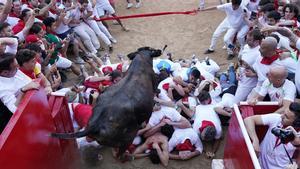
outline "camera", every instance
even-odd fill
[[[279,127],[275,127],[271,129],[272,134],[273,134],[281,140],[281,143],[285,144],[293,140],[294,140],[295,136],[293,133],[294,132],[290,130],[286,130]]]

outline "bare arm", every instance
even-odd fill
[[[168,124],[174,126],[172,127],[182,128],[182,129],[191,127],[191,125],[189,121],[184,117],[181,117],[180,121],[176,122],[170,121],[169,119],[165,119],[162,121],[164,121]]]
[[[231,117],[231,113],[228,112],[223,109],[223,107],[215,107],[214,109],[216,113],[221,114],[219,115],[227,116]]]
[[[166,167],[168,165],[169,157],[168,146],[168,142],[165,143],[165,141],[161,146],[161,150],[157,143],[154,143],[153,145],[153,149],[154,147],[157,151],[159,157],[161,161],[162,165]]]
[[[274,112],[274,113],[283,114],[285,109],[289,107],[292,102],[288,100],[283,100],[282,105],[279,109]]]
[[[46,6],[39,11],[39,15],[42,16],[46,13],[49,12],[50,8],[54,5],[56,1],[55,0],[51,0],[51,2]]]
[[[255,126],[258,125],[263,125],[262,119],[260,115],[254,115],[256,116],[251,116],[244,119],[245,126],[249,135],[249,136],[251,139],[252,140],[255,151],[258,153],[260,152],[259,141],[257,134],[255,130]]]

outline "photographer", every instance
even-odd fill
[[[291,163],[291,159],[296,149],[299,145],[298,138],[295,139],[295,136],[290,128],[287,128],[288,126],[299,127],[300,123],[300,103],[292,102],[289,107],[285,109],[285,111],[282,115],[273,113],[264,115],[258,115],[247,117],[244,121],[246,128],[251,139],[253,143],[254,150],[259,154],[259,159],[260,165],[264,168],[281,169],[287,167]],[[268,125],[269,127],[267,132],[261,144],[259,144],[259,140],[255,130],[255,125]]]

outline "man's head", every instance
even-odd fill
[[[281,87],[284,83],[286,78],[287,78],[288,74],[287,69],[283,66],[273,66],[275,67],[271,67],[269,73],[268,71],[267,76],[269,80],[275,88],[277,88]]]
[[[28,0],[28,3],[35,8],[37,8],[39,4],[39,1],[37,0]]]
[[[269,3],[264,5],[260,8],[260,12],[262,13],[264,18],[267,18],[268,13],[275,10],[275,8],[274,3]]]
[[[0,23],[0,36],[13,36],[13,34],[12,30],[10,26],[7,22],[2,22],[4,23]]]
[[[165,125],[161,127],[161,133],[167,137],[168,139],[169,141],[172,136],[174,132],[174,127],[172,125],[166,124]]]
[[[34,70],[34,68],[36,64],[36,56],[37,56],[36,52],[32,51],[28,49],[22,49],[17,52],[16,58],[20,67],[24,68],[26,70]]]
[[[210,92],[208,92],[204,90],[202,90],[197,97],[199,101],[202,105],[206,105],[211,103],[211,97],[209,93]]]
[[[263,57],[272,57],[275,53],[276,55],[277,44],[277,40],[273,37],[266,37],[266,38],[262,40],[260,47],[260,49],[259,49],[262,56]]]
[[[119,82],[122,78],[122,72],[119,71],[119,70],[115,70],[111,72],[113,73],[110,74],[111,78],[111,81],[115,84]]]
[[[45,34],[44,30],[43,30],[41,25],[39,25],[41,24],[37,22],[35,23],[34,23],[32,27],[31,27],[29,32],[31,33],[29,34],[34,34],[38,36],[39,38],[43,38]]]
[[[261,41],[263,37],[263,36],[260,31],[259,29],[254,29],[250,31],[249,31],[247,35],[247,40],[246,38],[247,43],[249,46],[249,47],[253,48],[259,46]]]
[[[25,22],[27,22],[31,15],[32,15],[32,11],[29,9],[24,9],[24,11],[23,9],[19,18]]]
[[[12,9],[13,13],[17,15],[18,17],[21,13],[21,7],[22,5],[20,1],[18,0],[13,0]]]
[[[215,126],[214,126],[211,125],[206,127],[202,130],[201,135],[201,140],[206,141],[212,141],[214,140],[216,135],[216,131]]]
[[[55,24],[56,20],[55,19],[51,17],[48,17],[44,19],[43,22],[46,27],[46,31],[49,33],[50,32],[54,32],[55,30]]]
[[[281,114],[282,121],[283,122],[281,122],[284,127],[291,126],[296,127],[296,128],[300,127],[300,103],[294,102],[293,101],[287,109],[286,107],[286,109],[282,115]]]
[[[278,23],[281,18],[281,14],[279,12],[275,11],[272,11],[268,13],[267,16],[267,24],[271,26],[273,26],[277,23]]]
[[[232,0],[232,6],[233,10],[237,10],[239,8],[242,1],[243,0]]]
[[[291,20],[298,16],[299,12],[297,6],[293,4],[286,4],[283,9],[284,18],[288,20]]]
[[[200,77],[201,75],[200,71],[196,68],[195,67],[190,70],[189,76],[188,79],[189,77],[189,82],[195,84]]]
[[[150,159],[153,164],[159,164],[161,161],[158,155],[157,150],[153,148],[153,149],[150,150],[149,157]]]
[[[15,55],[14,55],[10,53],[2,53],[4,54],[0,54],[0,76],[8,78],[14,77],[17,71],[18,65],[16,58],[15,60]]]
[[[80,0],[78,1],[80,5],[80,9],[83,10],[87,8],[88,6],[89,1],[87,0]]]

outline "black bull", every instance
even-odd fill
[[[157,50],[147,47],[140,48],[135,52],[128,55],[128,56],[132,61],[130,66],[124,78],[116,84],[110,87],[102,94],[98,97],[96,105],[93,109],[93,113],[84,131],[72,133],[52,133],[52,136],[64,139],[77,138],[85,136],[88,136],[96,140],[99,144],[114,147],[120,148],[121,153],[125,151],[126,147],[131,143],[137,132],[141,123],[150,118],[153,106],[153,98],[156,88],[155,75],[153,69],[153,57],[157,57],[161,55],[161,50]]]

